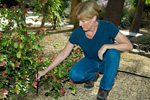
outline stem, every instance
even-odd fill
[[[37,79],[37,88],[36,95],[38,98],[38,87],[39,81]],[[38,66],[37,68],[37,78],[38,76]]]

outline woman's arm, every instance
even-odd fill
[[[45,75],[45,74],[51,70],[59,64],[66,58],[67,58],[70,53],[72,50],[74,46],[74,45],[69,42],[68,42],[64,49],[61,51],[53,61],[45,70],[41,71],[38,72],[38,78],[36,74],[36,80],[39,80],[41,76]]]
[[[112,48],[116,49],[120,51],[129,51],[133,49],[133,47],[130,41],[120,32],[119,32],[116,37],[115,40],[119,43],[117,44],[106,44],[102,46],[98,52],[98,55],[101,61],[103,59],[103,55],[107,49],[112,49]]]

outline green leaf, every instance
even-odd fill
[[[4,87],[3,86],[2,82],[1,84],[0,82],[0,88]]]
[[[24,46],[24,44],[22,43],[20,43],[20,48],[21,50]]]
[[[38,49],[38,45],[34,45],[33,44],[32,49],[36,49],[37,50]]]
[[[17,58],[21,58],[21,51],[18,51],[17,54]]]
[[[29,62],[30,60],[31,66],[33,62],[32,62],[31,58],[28,58]]]
[[[2,41],[2,46],[6,46],[7,42],[8,41],[4,41],[3,43]]]
[[[32,59],[27,56],[25,57],[24,58],[24,59],[29,60],[32,66],[33,61],[32,60]]]
[[[6,68],[6,73],[9,74],[10,74],[10,69]]]
[[[14,48],[18,48],[18,42],[15,42],[14,44]]]
[[[22,26],[26,26],[25,22],[23,21],[20,22],[24,25]]]
[[[71,93],[74,94],[76,93],[76,89],[74,89],[76,88],[72,89]]]
[[[23,36],[21,36],[21,40],[24,40],[26,38]]]
[[[59,70],[59,76],[61,79],[62,76],[62,72],[60,68]]]
[[[19,84],[18,86],[17,84],[15,88],[18,90],[20,90]]]

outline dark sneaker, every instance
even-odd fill
[[[109,93],[109,90],[104,90],[100,88],[99,89],[97,96],[97,100],[107,100],[107,97]]]
[[[85,82],[84,87],[87,88],[92,88],[94,86],[94,82],[96,82],[99,77],[99,73],[97,72],[96,71],[96,75],[94,79],[95,80],[90,80]]]

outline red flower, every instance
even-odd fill
[[[27,12],[28,10],[29,12],[29,8],[25,8],[27,9],[24,9],[23,13],[26,14]]]
[[[0,4],[0,6],[3,6],[3,4]]]
[[[17,93],[21,92],[20,91],[16,89],[14,91]]]
[[[53,56],[52,59],[55,59],[55,56]]]
[[[52,82],[56,82],[56,77],[53,73],[52,75],[53,79],[52,78]]]
[[[14,7],[13,5],[11,8],[12,11],[15,11],[16,9],[15,5]]]
[[[61,79],[60,79],[56,82],[61,83]]]
[[[16,64],[15,62],[15,67],[19,67],[20,63],[18,61]]]
[[[8,92],[8,90],[2,90],[1,94],[2,93],[3,93],[7,94]]]
[[[43,33],[45,30],[45,28],[40,28],[40,33]]]
[[[80,54],[79,56],[79,60],[81,60],[82,56]]]
[[[6,98],[7,93],[8,95],[8,90],[4,90],[2,89],[0,90],[1,92],[0,99]]]
[[[38,56],[38,59],[42,59],[41,55],[39,58]]]
[[[39,63],[43,63],[44,61],[45,60],[41,57],[37,57],[39,58],[35,58],[38,60],[35,62]]]
[[[35,61],[38,63],[42,63],[42,61],[40,60]]]
[[[19,5],[17,5],[16,8],[19,9]]]
[[[25,78],[28,78],[29,76],[30,75],[25,75]]]
[[[4,34],[0,32],[0,37],[4,36],[2,35]]]
[[[57,80],[56,81],[56,76],[53,74],[49,73],[48,75],[49,77],[52,76],[53,80],[52,78],[52,82],[56,82]],[[60,80],[59,79],[59,81],[60,81]]]
[[[6,74],[6,71],[3,71],[2,73],[2,77],[6,77],[5,78],[9,76],[4,74]]]
[[[32,86],[35,88],[37,88],[37,82],[33,82],[35,83],[32,83]]]
[[[2,93],[1,92],[0,99],[6,98],[6,95]]]
[[[70,84],[73,85],[75,83],[71,80],[70,79]]]
[[[3,65],[7,64],[7,62],[3,60],[0,64],[0,66],[5,66]]]
[[[63,87],[61,87],[60,92],[60,96],[64,96],[65,95],[65,91]]]
[[[31,2],[27,4],[29,4],[29,6],[33,3]]]
[[[76,59],[75,62],[78,62],[78,59]]]
[[[81,48],[77,48],[75,51],[76,54],[78,54],[80,49]]]
[[[3,74],[7,73],[6,72],[6,70],[1,73]]]

